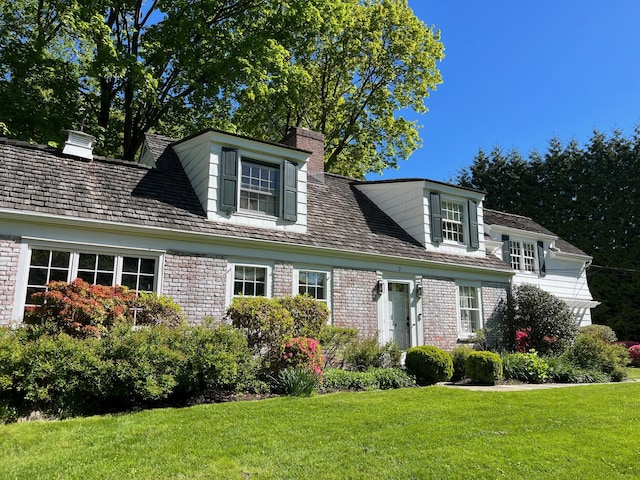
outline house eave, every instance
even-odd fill
[[[487,229],[493,233],[502,233],[527,238],[538,240],[542,240],[552,242],[558,239],[557,236],[525,230],[493,224],[485,225],[485,229]]]
[[[508,282],[514,271],[497,268],[464,264],[457,264],[423,259],[341,249],[337,248],[317,246],[252,238],[247,238],[203,232],[198,232],[144,225],[138,225],[93,219],[70,218],[66,216],[37,212],[28,212],[5,209],[0,209],[0,218],[26,223],[38,224],[45,226],[62,226],[88,230],[97,230],[130,235],[134,234],[163,239],[210,243],[214,242],[225,246],[248,247],[255,247],[257,243],[262,248],[274,251],[285,250],[294,253],[318,253],[337,258],[359,260],[375,261],[386,264],[420,268],[435,268],[455,272],[480,272],[503,278]]]

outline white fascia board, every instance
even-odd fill
[[[588,255],[583,255],[579,254],[560,251],[551,250],[551,258],[559,260],[580,263],[587,263],[591,261],[592,257]]]
[[[426,180],[424,182],[424,187],[425,193],[432,192],[442,194],[446,196],[458,197],[458,198],[475,200],[479,203],[484,199],[485,195],[484,193],[459,187],[452,185],[433,182]]]
[[[532,232],[528,230],[523,230],[510,227],[501,226],[500,225],[491,224],[487,226],[490,232],[495,234],[502,233],[528,239],[535,240],[544,240],[549,242],[553,242],[559,238],[555,235],[551,235],[540,233]]]
[[[292,147],[281,146],[227,134],[220,132],[207,132],[202,135],[207,135],[210,142],[247,151],[252,151],[263,155],[284,158],[299,163],[306,163],[310,156],[309,152],[291,148]],[[190,139],[184,143],[190,142]]]
[[[206,243],[213,243],[228,246],[256,248],[256,243],[266,250],[281,251],[296,253],[312,253],[347,259],[373,261],[396,266],[400,265],[422,269],[427,268],[435,268],[452,272],[479,272],[498,278],[508,279],[513,275],[512,271],[501,269],[409,258],[392,255],[367,253],[328,247],[322,247],[300,244],[286,243],[270,240],[245,238],[201,232],[196,232],[151,226],[133,225],[116,222],[87,219],[70,218],[65,216],[34,212],[21,212],[13,210],[0,209],[0,217],[15,221],[45,225],[73,227],[86,230],[105,231],[124,234],[145,236],[170,240],[179,240]]]

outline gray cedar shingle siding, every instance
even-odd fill
[[[0,139],[0,209],[34,212],[95,220],[268,241],[399,257],[498,270],[508,270],[507,266],[492,255],[479,258],[428,252],[354,186],[355,180],[329,174],[325,174],[325,184],[308,182],[308,226],[306,234],[288,232],[218,223],[208,220],[167,137],[150,135],[149,140],[150,151],[156,156],[157,166],[152,168],[140,164],[96,157],[91,161],[74,157],[66,157],[54,149]]]

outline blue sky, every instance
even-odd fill
[[[526,156],[531,150],[546,151],[549,139],[555,135],[565,142],[574,137],[581,145],[588,141],[595,128],[609,135],[616,128],[629,137],[640,122],[640,1],[634,0],[484,0],[409,0],[409,4],[422,21],[439,29],[445,49],[445,59],[438,65],[444,80],[425,102],[430,112],[415,117],[423,128],[419,131],[424,145],[406,161],[401,162],[398,170],[386,170],[382,176],[368,175],[370,180],[415,177],[446,181],[454,178],[460,169],[471,164],[479,149],[489,150],[497,144],[507,150],[515,148]]]

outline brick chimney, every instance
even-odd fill
[[[67,130],[68,136],[63,149],[63,154],[67,154],[91,160],[93,158],[92,145],[96,138],[82,131]]]
[[[295,148],[312,152],[308,164],[308,173],[324,174],[324,134],[312,131],[307,128],[294,126],[290,128],[286,136],[280,143]]]

